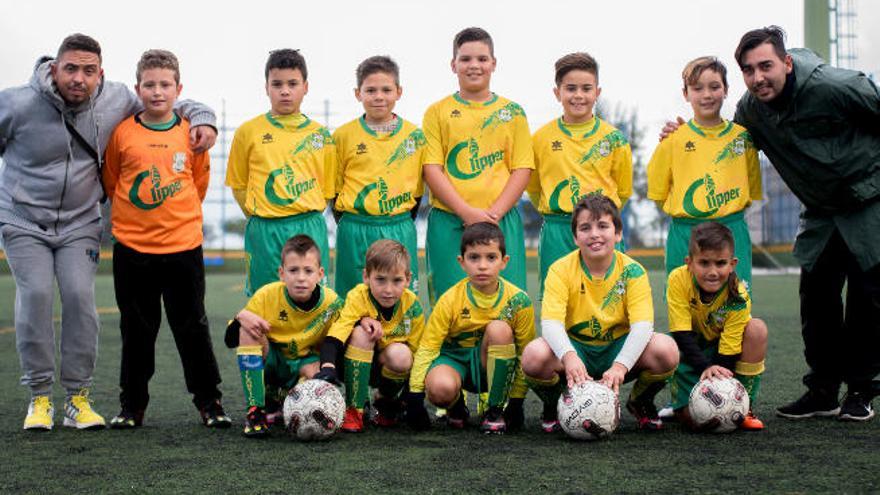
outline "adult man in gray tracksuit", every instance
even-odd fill
[[[98,264],[101,229],[99,202],[103,195],[99,169],[107,142],[118,123],[141,108],[139,98],[123,84],[103,80],[100,45],[87,35],[75,34],[64,39],[54,60],[48,57],[39,60],[29,84],[0,91],[0,154],[5,164],[0,170],[0,228],[7,259],[16,283],[15,319],[16,339],[22,370],[22,384],[30,387],[32,397],[23,428],[48,430],[53,427],[52,387],[54,379],[55,332],[53,322],[54,283],[57,279],[62,305],[60,382],[66,393],[64,425],[81,429],[104,428],[104,419],[91,408],[88,393],[94,371],[98,337],[98,320],[94,296],[94,278]],[[209,149],[216,137],[214,113],[204,105],[184,102],[178,109],[192,124],[195,149]]]

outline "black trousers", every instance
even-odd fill
[[[170,254],[145,254],[118,243],[114,247],[113,262],[114,282],[117,304],[121,314],[122,357],[120,375],[120,401],[123,408],[133,411],[145,410],[149,400],[148,383],[155,371],[155,343],[161,323],[161,300],[164,304],[167,317],[183,367],[187,390],[193,395],[193,403],[200,408],[222,396],[217,386],[221,380],[210,337],[208,321],[204,305],[205,279],[202,248]]]
[[[802,270],[800,282],[800,308],[806,361],[810,369],[804,377],[804,383],[810,389],[821,393],[837,395],[842,381],[851,390],[878,391],[878,382],[873,381],[880,371],[880,264],[865,271],[860,267],[839,232],[835,231],[819,258],[811,270]],[[844,283],[846,288],[844,301]]]

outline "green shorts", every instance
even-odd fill
[[[665,254],[665,263],[667,275],[673,270],[685,263],[685,258],[688,254],[688,248],[692,227],[710,221],[714,221],[725,225],[732,231],[735,245],[734,254],[738,259],[736,272],[739,279],[745,281],[750,292],[751,289],[752,247],[748,226],[744,218],[743,212],[738,212],[724,217],[712,219],[673,218],[669,225]]]
[[[545,278],[550,267],[554,262],[578,248],[574,241],[574,237],[571,231],[571,215],[559,214],[543,214],[544,221],[540,232],[539,255],[539,299],[542,299]],[[619,251],[623,252],[625,248],[623,240],[614,247]]]
[[[246,295],[251,296],[263,285],[279,280],[278,271],[280,264],[280,254],[283,246],[290,237],[299,234],[305,234],[313,239],[321,252],[321,263],[325,270],[325,276],[321,283],[326,284],[329,268],[329,249],[326,223],[321,212],[308,212],[287,217],[277,218],[265,218],[254,216],[249,217],[245,230],[244,243],[247,266]]]
[[[440,354],[432,363],[429,368],[429,371],[439,365],[449,365],[460,375],[463,389],[473,393],[479,393],[488,392],[488,381],[486,372],[482,364],[481,357],[482,340],[474,347],[466,348],[453,346],[449,346],[445,344],[441,347]]]
[[[409,212],[393,216],[371,216],[354,214],[346,212],[342,216],[338,224],[336,239],[335,291],[342,297],[363,280],[366,252],[373,242],[383,239],[389,239],[397,241],[404,245],[410,255],[410,268],[412,276],[410,288],[418,294],[418,251],[415,225]]]
[[[286,390],[295,386],[300,376],[300,369],[305,365],[319,361],[319,355],[315,352],[304,357],[288,359],[285,354],[286,345],[271,343],[269,347],[265,362],[265,380],[268,385],[280,387]]]
[[[680,361],[670,381],[671,406],[675,411],[688,406],[690,394],[694,386],[699,382],[702,370],[698,371],[684,361]],[[707,342],[703,338],[698,338],[697,341],[704,355],[711,361],[717,353],[719,341]]]
[[[578,355],[585,365],[588,373],[593,379],[598,379],[613,365],[614,361],[624,344],[627,336],[622,336],[605,346],[601,346],[584,344],[571,338],[569,339]]]
[[[434,304],[445,291],[467,276],[456,261],[460,251],[461,236],[463,231],[462,221],[458,216],[437,208],[431,208],[428,219],[426,246],[427,276],[430,302]],[[517,209],[513,207],[501,220],[499,225],[505,237],[506,254],[510,256],[506,269],[501,272],[501,276],[523,290],[527,290],[524,232],[520,215]]]

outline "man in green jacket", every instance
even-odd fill
[[[750,31],[743,36],[735,53],[748,90],[738,103],[734,121],[746,127],[757,145],[765,153],[788,186],[804,205],[793,253],[802,266],[800,285],[801,319],[806,361],[810,369],[803,380],[808,389],[801,398],[777,409],[777,415],[788,418],[835,416],[842,420],[866,421],[874,417],[871,401],[880,389],[880,382],[874,379],[880,372],[880,95],[876,86],[862,73],[828,66],[812,52],[802,49],[785,50],[782,29],[775,26]],[[847,393],[841,405],[838,398],[841,383],[847,383]],[[845,305],[842,296],[845,282],[847,287]]]

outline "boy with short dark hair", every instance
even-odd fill
[[[430,300],[434,302],[465,275],[457,266],[455,248],[465,226],[481,222],[497,223],[504,233],[510,253],[510,261],[503,275],[518,287],[526,289],[525,252],[522,221],[515,207],[529,181],[531,171],[534,167],[530,135],[525,113],[521,106],[490,91],[490,81],[496,65],[492,38],[484,29],[468,27],[457,34],[453,43],[452,71],[457,74],[460,90],[430,106],[425,114],[422,126],[427,142],[423,171],[425,181],[431,190],[433,207],[429,216],[426,246]]]
[[[354,95],[364,106],[364,115],[339,127],[333,135],[338,155],[339,171],[336,177],[336,193],[335,210],[341,213],[337,231],[335,286],[337,293],[345,295],[363,279],[365,253],[374,242],[381,239],[392,239],[403,243],[410,255],[410,289],[418,293],[418,248],[414,220],[423,191],[422,178],[422,159],[426,143],[423,131],[393,112],[394,107],[402,92],[399,82],[399,68],[393,60],[385,56],[372,56],[363,61],[356,69],[357,87]]]
[[[289,239],[281,250],[281,264],[277,269],[279,280],[261,287],[238,314],[227,330],[226,346],[237,347],[237,355],[247,407],[244,434],[249,437],[262,437],[268,435],[270,419],[267,415],[267,405],[272,406],[272,412],[277,414],[280,407],[279,399],[302,378],[312,378],[318,371],[320,345],[330,327],[337,318],[343,302],[332,289],[319,285],[324,276],[319,247],[310,237],[300,234]]]
[[[372,403],[377,412],[374,422],[379,426],[391,426],[396,424],[401,408],[398,396],[405,386],[424,327],[424,314],[417,294],[407,288],[411,278],[409,253],[401,243],[386,238],[373,243],[366,252],[365,268],[362,273],[363,282],[349,292],[339,318],[329,331],[321,350],[321,372],[315,377],[338,383],[336,365],[338,356],[344,347],[344,378],[347,408],[342,426],[344,431],[359,432],[363,430],[363,409],[369,398],[369,387],[376,387],[378,392]]]
[[[567,382],[568,387],[594,379],[599,380],[618,392],[621,384],[636,379],[626,407],[636,417],[640,429],[656,430],[662,427],[653,399],[674,371],[678,362],[678,350],[672,337],[654,333],[651,291],[646,271],[639,263],[614,248],[621,238],[622,224],[619,212],[611,198],[591,194],[581,199],[574,208],[571,221],[571,230],[578,248],[551,265],[547,276],[542,304],[542,336],[529,344],[523,353],[522,369],[530,386],[543,401],[542,428],[549,433],[560,428],[556,412],[558,398]]]
[[[231,424],[220,403],[221,393],[217,386],[221,381],[212,346],[204,304],[205,284],[202,244],[202,204],[207,190],[210,172],[207,152],[194,154],[189,146],[189,123],[173,111],[174,104],[182,89],[177,58],[166,50],[147,50],[138,62],[136,91],[145,109],[122,123],[116,128],[107,148],[102,181],[112,205],[113,263],[115,294],[121,317],[122,351],[120,377],[120,413],[109,422],[112,428],[132,428],[140,426],[149,400],[148,383],[154,372],[155,341],[161,322],[160,297],[164,302],[167,318],[180,355],[187,387],[205,425],[211,427],[227,427]]]
[[[271,110],[244,123],[236,130],[229,156],[226,182],[248,220],[244,238],[247,266],[246,294],[251,295],[263,285],[276,280],[277,256],[286,240],[293,235],[303,233],[315,240],[323,257],[321,266],[329,266],[329,249],[326,224],[322,213],[335,193],[336,149],[329,131],[300,112],[301,103],[308,90],[306,62],[298,50],[280,49],[271,51],[265,67],[266,91],[271,103]]]
[[[504,234],[495,223],[479,222],[465,227],[462,235],[458,262],[467,276],[447,291],[436,304],[421,340],[410,377],[410,393],[407,400],[407,418],[414,427],[423,428],[429,425],[423,402],[426,395],[431,403],[447,409],[447,424],[457,430],[465,427],[469,414],[462,392],[466,390],[476,393],[488,392],[488,409],[483,416],[480,428],[485,433],[501,433],[521,427],[523,420],[522,406],[527,389],[518,363],[524,347],[535,335],[533,306],[527,293],[499,276],[509,259],[506,253]]]
[[[594,107],[601,93],[598,64],[588,53],[578,52],[564,55],[555,63],[555,83],[554,94],[563,107],[563,115],[545,125],[534,134],[535,171],[531,176],[528,192],[536,209],[542,214],[544,221],[541,231],[539,250],[539,271],[541,294],[549,267],[558,259],[576,249],[569,227],[572,210],[579,200],[588,194],[602,194],[609,197],[620,210],[632,193],[632,155],[628,140],[618,129],[594,114]]]

